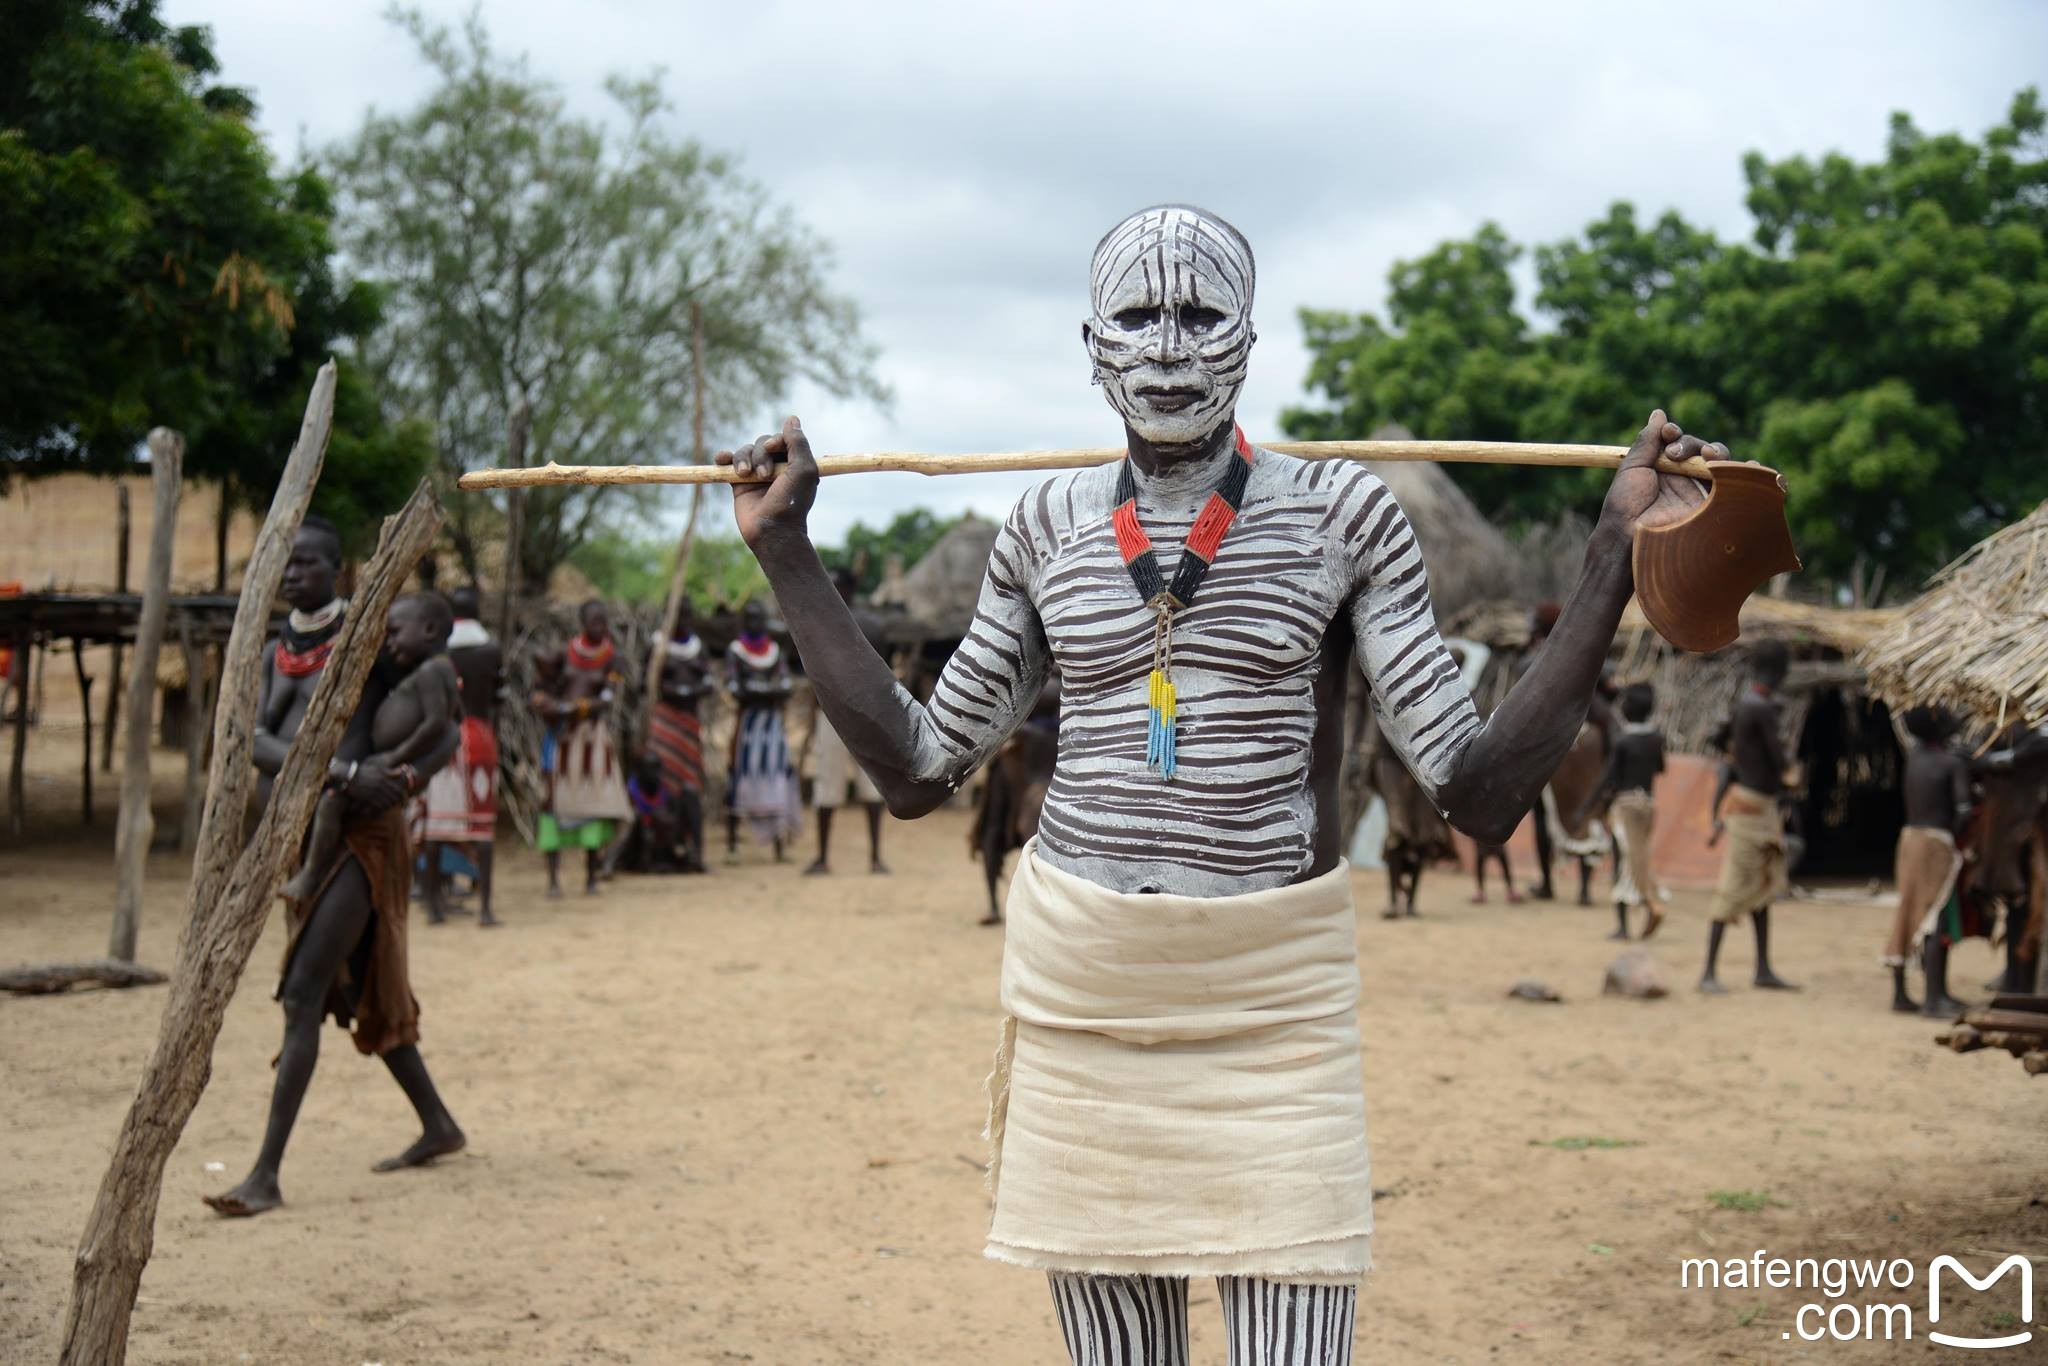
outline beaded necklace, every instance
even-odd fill
[[[1241,506],[1255,452],[1240,428],[1233,429],[1236,459],[1230,459],[1190,530],[1171,585],[1165,581],[1152,544],[1137,516],[1135,477],[1128,455],[1120,470],[1112,522],[1121,556],[1144,605],[1154,612],[1153,666],[1148,683],[1147,767],[1170,779],[1176,770],[1177,691],[1171,677],[1173,614],[1190,606]]]

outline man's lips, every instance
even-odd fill
[[[1178,412],[1202,400],[1203,391],[1194,387],[1172,386],[1141,386],[1134,392],[1149,406],[1162,412]]]

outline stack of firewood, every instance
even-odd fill
[[[1996,997],[1989,1006],[1968,1009],[1950,1029],[1937,1037],[1935,1042],[1961,1054],[1983,1048],[2002,1048],[2019,1058],[2027,1074],[2038,1075],[2048,1071],[2048,995],[2009,995]]]

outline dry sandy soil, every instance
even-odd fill
[[[269,995],[281,939],[273,923],[228,1014],[211,1085],[170,1165],[129,1358],[142,1363],[1048,1363],[1061,1356],[1039,1278],[982,1261],[981,1089],[995,1035],[1000,932],[979,928],[976,871],[963,856],[964,817],[945,814],[887,831],[892,878],[862,873],[857,829],[840,834],[841,875],[810,880],[757,854],[706,879],[619,880],[599,899],[544,902],[537,858],[507,854],[503,931],[415,926],[414,972],[429,1062],[473,1146],[433,1169],[375,1177],[368,1166],[413,1137],[401,1093],[332,1030],[285,1169],[286,1208],[248,1223],[217,1220],[198,1198],[239,1178],[259,1142],[280,1020]],[[1955,1057],[1931,1047],[1932,1025],[1888,1015],[1874,955],[1886,913],[1879,904],[1791,904],[1780,913],[1778,964],[1805,992],[1696,997],[1703,899],[1683,894],[1656,951],[1680,990],[1655,1004],[1600,997],[1606,914],[1563,907],[1468,906],[1463,878],[1431,877],[1420,921],[1359,925],[1380,1260],[1360,1306],[1361,1362],[1926,1360],[1924,1265],[1938,1253],[2027,1253],[2048,1262],[2048,1089],[2001,1053]],[[52,1361],[72,1250],[164,1000],[162,988],[0,1001],[0,1359]],[[27,845],[0,846],[0,962],[90,956],[102,948],[111,896],[109,836],[68,834],[61,780],[31,788],[44,822]],[[1912,1344],[1804,1344],[1792,1333],[1808,1292],[1680,1289],[1680,1258],[1746,1256],[1759,1247],[1787,1256],[1909,1257],[1924,1273],[1902,1300],[1916,1311]],[[177,935],[182,868],[166,855],[154,861],[140,957],[167,965]],[[1941,1327],[1971,1333],[2011,1308],[2011,1279],[1982,1296],[1950,1297]],[[1194,1287],[1197,1361],[1222,1361],[1212,1287]],[[1524,974],[1547,979],[1567,1003],[1530,1006],[1503,995]],[[1959,953],[1959,983],[1989,975],[1988,948]],[[1719,1208],[1713,1193],[1751,1193],[1756,1209]],[[1750,965],[1746,934],[1728,964],[1739,983]],[[1359,876],[1363,909],[1378,909],[1378,881]]]

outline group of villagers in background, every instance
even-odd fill
[[[535,843],[547,860],[550,897],[560,897],[559,866],[563,850],[583,850],[586,893],[598,892],[608,859],[636,872],[707,872],[704,799],[706,784],[702,698],[721,686],[736,704],[737,716],[726,768],[726,859],[736,862],[743,825],[782,862],[786,844],[803,829],[800,767],[807,758],[815,763],[813,806],[818,810],[819,854],[806,873],[828,872],[832,813],[851,798],[867,808],[871,872],[887,873],[880,852],[882,798],[822,715],[814,715],[803,752],[792,756],[785,711],[794,688],[789,664],[761,603],[746,604],[738,633],[715,668],[686,603],[665,646],[644,749],[623,764],[613,714],[626,682],[604,604],[592,599],[579,609],[580,630],[560,649],[537,653],[529,705],[546,727],[541,766],[546,784]],[[854,580],[846,574],[841,589],[851,604]]]

